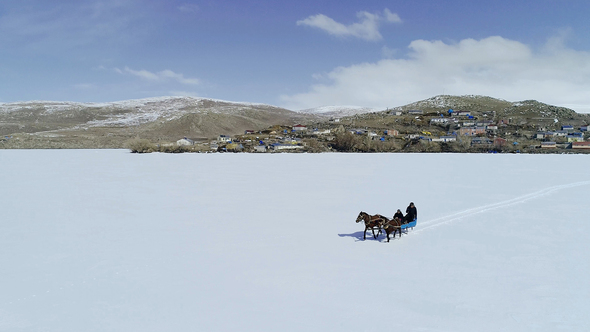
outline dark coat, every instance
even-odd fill
[[[405,220],[410,221],[411,221],[417,218],[417,210],[415,206],[408,206],[406,210],[406,213]]]
[[[405,219],[404,218],[404,216],[402,212],[400,211],[399,211],[395,213],[393,217],[395,220],[395,218],[399,218],[401,220]]]

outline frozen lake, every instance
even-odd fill
[[[0,230],[0,331],[384,331],[590,331],[587,313],[590,306],[590,252],[589,155],[419,154],[132,154],[125,150],[0,150],[0,183],[2,187]],[[418,207],[418,226],[407,234],[386,244],[384,235],[362,241],[363,226],[354,222],[360,211],[391,216],[399,207],[403,212],[411,200]]]

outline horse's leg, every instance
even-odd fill
[[[371,227],[372,233],[375,240],[377,237],[375,234],[374,229],[374,227]]]
[[[364,233],[363,240],[366,240],[366,236],[367,228],[366,226]]]

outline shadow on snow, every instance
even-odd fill
[[[361,241],[367,241],[372,240],[386,243],[387,242],[382,240],[386,240],[386,236],[385,233],[378,235],[376,239],[373,239],[372,233],[371,235],[370,232],[369,232],[366,240],[363,240],[363,235],[364,231],[353,232],[355,233],[345,234],[338,234],[339,237],[350,237],[355,239],[355,242]],[[403,234],[407,234],[407,230],[403,230]],[[396,238],[391,238],[392,241]]]

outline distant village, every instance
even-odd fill
[[[590,152],[588,125],[582,125],[576,128],[572,125],[557,126],[553,122],[549,131],[546,118],[536,123],[513,123],[512,119],[494,119],[486,114],[474,115],[467,111],[458,111],[450,110],[445,114],[439,112],[427,113],[421,110],[410,110],[406,111],[392,110],[385,112],[343,118],[333,118],[328,121],[314,124],[285,126],[277,125],[264,130],[245,130],[243,134],[232,136],[221,134],[215,140],[205,141],[184,137],[176,141],[176,145],[193,151],[208,152],[314,152],[337,151],[384,152],[388,151],[409,152],[519,152],[538,153],[563,151]]]

